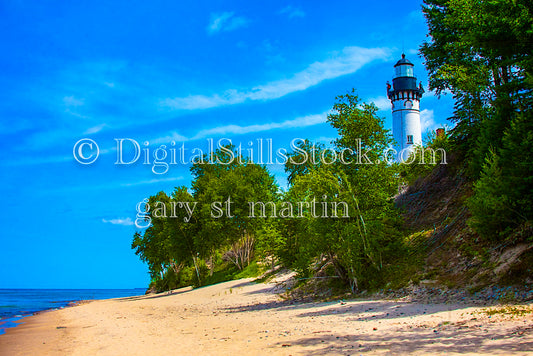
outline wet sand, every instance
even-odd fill
[[[424,304],[398,300],[361,300],[307,303],[283,301],[278,295],[279,287],[274,283],[253,283],[250,278],[192,290],[187,288],[168,293],[144,296],[95,301],[59,310],[46,312],[23,319],[24,323],[0,336],[0,355],[237,355],[307,355],[412,354],[526,354],[533,349],[533,314],[517,315],[502,314],[488,315],[483,308],[457,304]]]

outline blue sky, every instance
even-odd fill
[[[427,76],[417,50],[426,36],[427,28],[418,2],[403,2],[400,9],[397,1],[365,2],[343,1],[260,2],[246,1],[169,2],[112,1],[44,2],[6,0],[1,2],[0,111],[0,188],[3,199],[0,271],[0,288],[125,288],[146,286],[149,281],[147,270],[130,248],[136,204],[144,198],[163,190],[170,193],[176,185],[190,185],[189,165],[172,165],[166,174],[154,174],[149,164],[116,165],[116,138],[130,138],[152,149],[175,142],[177,147],[208,149],[207,139],[230,138],[234,144],[257,148],[258,139],[272,139],[275,148],[288,148],[293,138],[307,138],[327,143],[337,134],[325,121],[336,95],[345,94],[355,87],[362,100],[376,102],[391,129],[390,105],[385,96],[385,82],[392,79],[393,67],[403,51],[415,65],[415,73],[427,88]],[[423,128],[432,130],[444,125],[452,110],[452,100],[448,97],[438,98],[427,92],[421,103]],[[100,155],[92,165],[81,165],[73,157],[73,145],[82,138],[90,138],[98,144]],[[282,167],[273,165],[269,167],[282,186],[286,185]]]

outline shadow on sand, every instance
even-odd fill
[[[185,287],[187,288],[183,288],[176,290],[175,290],[168,292],[164,292],[156,294],[150,295],[148,295],[134,296],[114,299],[121,302],[130,301],[135,301],[152,299],[163,298],[177,295],[182,294],[184,294],[193,290],[191,287]]]
[[[517,342],[516,335],[519,331],[507,334],[503,331],[489,333],[481,328],[475,326],[464,328],[448,324],[445,328],[437,330],[430,328],[418,328],[390,333],[384,333],[377,330],[366,333],[352,334],[325,334],[321,336],[312,336],[293,340],[287,339],[277,344],[278,347],[286,347],[289,352],[291,346],[299,346],[305,349],[305,355],[352,354],[359,354],[363,352],[401,354],[424,353],[438,355],[451,353],[492,354],[507,354],[513,352],[527,352],[533,349],[533,342]],[[493,344],[489,340],[497,340]]]

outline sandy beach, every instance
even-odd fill
[[[304,303],[284,301],[277,293],[280,289],[276,283],[255,283],[249,278],[192,290],[188,288],[162,294],[88,302],[72,307],[43,313],[23,319],[23,324],[0,336],[0,355],[237,355],[262,355],[266,354],[287,355],[311,355],[408,354],[525,354],[533,349],[533,314],[515,315],[499,313],[488,315],[485,308],[448,304],[423,304],[400,300],[360,300]]]

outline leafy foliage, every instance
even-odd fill
[[[132,247],[142,260],[147,262],[154,284],[162,288],[173,288],[187,283],[202,285],[207,275],[213,274],[216,264],[221,264],[225,260],[233,263],[241,271],[254,260],[254,244],[257,233],[264,230],[268,221],[264,219],[254,219],[249,216],[249,201],[276,201],[278,188],[273,178],[264,167],[254,164],[239,157],[233,147],[228,146],[214,152],[211,157],[203,157],[203,163],[197,161],[191,168],[194,177],[192,194],[184,187],[176,188],[170,197],[163,192],[149,198],[148,205],[150,209],[149,214],[152,224],[143,234],[136,233],[133,240]],[[195,208],[194,214],[190,215],[183,208],[187,203]]]
[[[391,196],[396,192],[397,184],[394,167],[387,164],[385,158],[386,150],[392,141],[389,132],[383,128],[383,120],[376,115],[377,109],[374,105],[360,104],[357,95],[347,94],[337,98],[333,113],[328,118],[329,123],[339,131],[339,138],[335,143],[335,149],[330,149],[330,157],[337,157],[336,163],[309,166],[293,180],[285,199],[295,205],[300,204],[304,207],[303,218],[296,217],[281,221],[284,237],[285,249],[280,251],[280,259],[303,275],[313,274],[313,270],[319,270],[331,263],[335,275],[351,287],[352,291],[379,285],[383,272],[401,245],[397,228],[397,215],[392,204]]]
[[[400,174],[405,181],[406,184],[411,185],[418,179],[426,177],[438,165],[443,164],[447,164],[449,159],[447,155],[450,151],[450,144],[448,135],[446,134],[439,137],[434,133],[430,133],[428,136],[428,141],[426,145],[415,147],[415,149],[406,160],[405,164],[403,163],[398,167]]]
[[[531,54],[533,46],[533,3],[527,0],[505,1],[461,0],[425,0],[423,10],[428,21],[430,40],[421,47],[430,76],[430,88],[436,90],[437,95],[450,90],[456,101],[455,111],[452,119],[457,124],[452,133],[452,144],[457,154],[464,158],[470,175],[475,181],[474,195],[468,204],[473,214],[471,224],[485,238],[505,237],[512,229],[533,219],[531,208],[531,163],[533,159],[531,145],[531,123],[533,104],[533,58]]]
[[[149,198],[150,207],[186,204],[198,204],[192,217],[180,209],[170,218],[159,209],[150,210],[151,225],[143,234],[135,233],[132,246],[143,261],[147,262],[156,288],[173,288],[187,283],[200,285],[250,273],[257,257],[270,262],[273,270],[276,260],[306,276],[315,273],[317,265],[328,265],[325,271],[340,279],[354,291],[380,285],[384,274],[403,247],[398,229],[398,219],[391,198],[396,191],[398,182],[395,167],[386,162],[386,150],[392,141],[390,133],[383,128],[383,119],[377,116],[377,106],[361,103],[355,94],[339,96],[328,121],[340,134],[333,148],[302,140],[289,155],[285,169],[289,176],[290,190],[284,194],[280,193],[274,179],[265,167],[254,164],[238,154],[234,147],[226,146],[199,160],[191,168],[193,178],[191,194],[185,187],[176,188],[170,197],[163,192]]]

